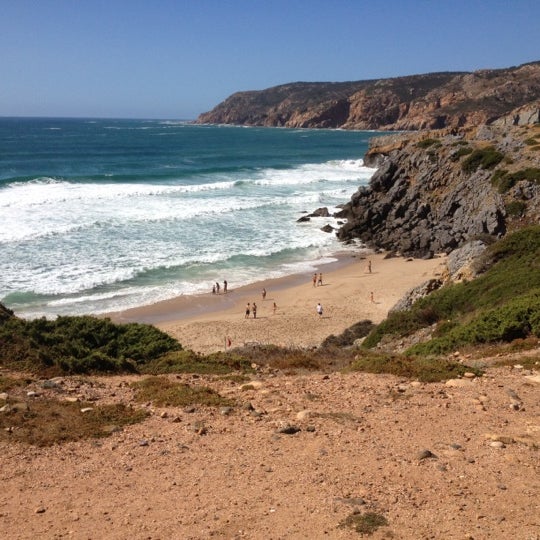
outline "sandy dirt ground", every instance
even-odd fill
[[[514,368],[491,368],[484,377],[427,384],[384,376],[355,373],[288,375],[261,370],[248,385],[215,377],[171,376],[176,380],[209,386],[236,401],[234,408],[156,408],[150,403],[141,405],[152,413],[147,420],[103,439],[38,449],[0,441],[0,537],[14,539],[236,539],[354,539],[362,535],[340,524],[347,516],[371,512],[384,517],[389,525],[379,528],[371,538],[417,539],[534,540],[540,539],[540,439],[539,374]],[[64,390],[57,397],[74,396],[100,404],[113,401],[134,402],[128,377],[57,380]],[[33,385],[38,394],[52,392]]]
[[[374,531],[373,539],[540,540],[540,372],[520,368],[518,356],[513,367],[488,367],[484,376],[428,384],[382,375],[355,373],[283,373],[258,366],[247,383],[216,376],[170,375],[175,381],[208,386],[236,402],[232,408],[162,408],[135,401],[130,384],[136,376],[56,378],[54,386],[35,381],[17,391],[30,402],[48,397],[101,403],[122,402],[150,411],[148,419],[104,438],[43,448],[22,446],[0,437],[0,539],[183,539],[355,539],[363,535],[341,524],[348,516],[372,513],[385,518],[387,524]],[[323,275],[323,286],[313,287],[309,277],[289,284],[269,282],[207,299],[224,309],[205,308],[199,315],[164,322],[159,325],[178,336],[184,345],[202,351],[222,349],[224,336],[230,336],[234,345],[252,341],[314,346],[330,333],[338,333],[360,319],[380,320],[407,289],[440,272],[440,261],[399,261],[373,257],[371,274],[367,273],[365,259]],[[245,302],[261,302],[257,319],[244,320]],[[314,309],[319,300],[325,308],[321,319]],[[267,300],[261,301],[261,286],[267,287]],[[274,300],[279,307],[275,315],[270,308]]]

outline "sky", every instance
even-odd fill
[[[194,119],[237,91],[258,90],[296,81],[349,81],[385,78],[441,71],[470,71],[514,66],[540,59],[540,0],[0,0],[0,116]]]

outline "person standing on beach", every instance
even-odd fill
[[[245,318],[248,319],[250,315],[251,308],[250,307],[250,303],[248,302],[246,306],[245,313]]]
[[[224,280],[223,285],[223,289],[224,293],[228,293],[227,292],[228,283],[227,280]]]
[[[367,273],[370,273],[371,275],[372,271],[371,264],[371,260],[368,260],[367,265]]]
[[[218,295],[220,291],[220,287],[219,282],[216,282],[215,287],[216,285],[216,291]]]
[[[313,286],[316,287],[317,283],[317,273],[314,273],[312,281],[313,282]]]
[[[277,309],[277,305],[276,302],[273,302],[273,314],[275,314]]]
[[[266,297],[266,290],[264,287],[262,290],[262,300],[264,301]]]
[[[257,307],[255,302],[254,302],[252,307],[253,317],[255,320],[257,317]]]
[[[323,310],[323,308],[320,302],[319,302],[316,307],[316,310],[319,316],[319,318],[322,318]]]
[[[323,284],[322,277],[322,273],[319,273],[318,281],[318,285],[322,286]]]

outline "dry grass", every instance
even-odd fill
[[[384,516],[371,512],[369,512],[364,514],[356,513],[351,514],[346,518],[340,522],[340,527],[346,527],[354,529],[357,532],[363,535],[372,535],[378,528],[389,525],[387,520]]]
[[[22,402],[8,403],[9,410],[0,414],[0,439],[39,446],[45,446],[88,438],[98,438],[107,436],[127,425],[142,421],[147,416],[146,412],[128,407],[122,404],[98,406],[82,403],[75,403],[60,401],[52,399],[40,399],[29,402]],[[92,409],[86,412],[81,412],[84,408]]]
[[[208,387],[202,386],[192,386],[182,383],[175,383],[164,377],[159,377],[155,376],[146,378],[131,385],[135,390],[135,398],[141,402],[151,402],[156,406],[183,407],[196,404],[210,407],[229,406],[235,405],[232,400],[222,397],[220,394]]]

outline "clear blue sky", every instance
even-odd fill
[[[257,90],[293,81],[338,81],[372,79],[439,71],[470,71],[478,69],[508,67],[540,59],[540,0],[0,0],[0,116],[61,116],[192,119],[210,109],[237,90]]]

